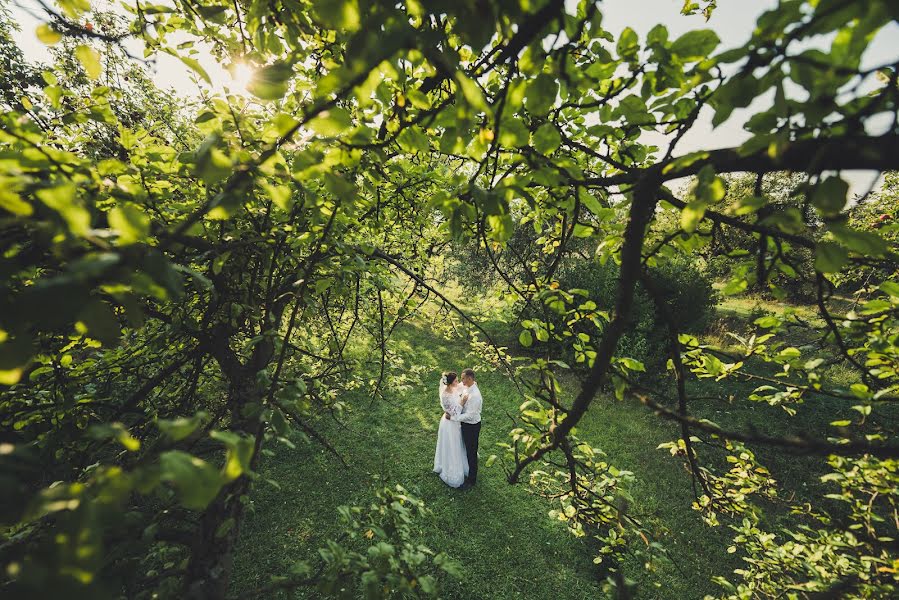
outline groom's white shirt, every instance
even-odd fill
[[[466,389],[469,397],[460,414],[451,416],[451,420],[472,424],[478,424],[481,420],[482,397],[476,382],[470,387]]]

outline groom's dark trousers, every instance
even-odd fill
[[[469,468],[469,472],[467,482],[473,485],[476,483],[478,470],[478,451],[479,435],[481,427],[481,423],[472,424],[461,422],[461,429],[462,436],[465,447]]]

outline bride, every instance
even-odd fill
[[[461,413],[464,402],[462,395],[465,388],[459,381],[456,373],[451,371],[443,374],[439,389],[440,400],[444,413],[440,421],[433,469],[448,486],[455,487],[460,487],[468,474],[469,468],[462,438],[460,422],[449,420],[445,414],[455,416]]]

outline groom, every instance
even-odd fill
[[[469,368],[462,370],[461,380],[467,389],[465,393],[469,396],[460,415],[448,417],[452,420],[461,422],[461,432],[465,447],[469,469],[469,473],[461,489],[468,489],[476,484],[478,468],[478,446],[481,421],[482,397],[475,379],[475,372]]]

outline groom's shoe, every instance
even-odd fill
[[[465,480],[463,484],[458,488],[462,491],[466,491],[471,489],[475,485],[469,480]]]

